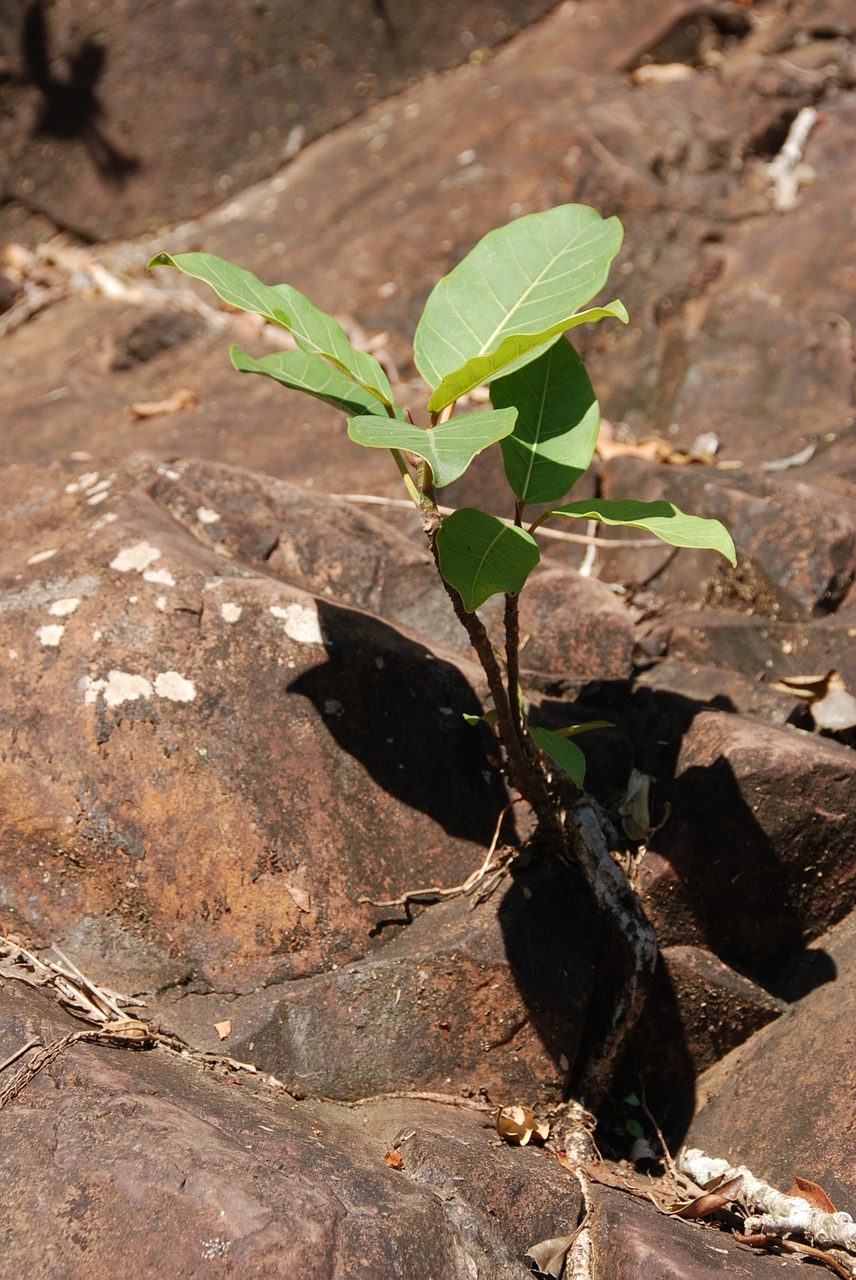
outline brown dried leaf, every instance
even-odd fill
[[[196,394],[192,389],[182,388],[165,400],[154,402],[135,402],[130,405],[130,410],[137,418],[149,418],[196,408],[199,402]]]
[[[717,1180],[718,1184],[705,1190],[702,1194],[689,1201],[676,1204],[670,1207],[664,1207],[664,1211],[669,1215],[689,1220],[696,1220],[711,1216],[727,1206],[733,1199],[742,1182],[742,1177],[738,1176],[724,1182]]]
[[[311,901],[310,894],[304,890],[285,882],[285,887],[295,904],[301,912],[308,913],[311,908]]]
[[[404,1166],[403,1158],[400,1150],[396,1148],[385,1153],[384,1159],[388,1167],[398,1171],[403,1170]]]
[[[792,1185],[787,1194],[791,1196],[801,1197],[819,1211],[827,1213],[836,1213],[835,1207],[825,1190],[819,1184],[795,1174]]]
[[[524,1256],[532,1258],[541,1274],[549,1276],[557,1280],[561,1277],[570,1248],[576,1237],[576,1232],[569,1235],[544,1240],[528,1248],[525,1252]]]
[[[534,1113],[530,1108],[518,1105],[501,1108],[496,1114],[495,1121],[496,1130],[500,1137],[511,1144],[524,1146],[534,1137],[543,1143],[549,1135],[549,1125],[538,1121]]]
[[[214,1024],[214,1027],[221,1041],[226,1039],[231,1034],[231,1021],[227,1019]]]

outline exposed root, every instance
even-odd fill
[[[563,831],[566,843],[562,857],[581,870],[599,908],[618,934],[627,956],[627,968],[623,983],[614,1003],[608,1027],[599,1044],[591,1050],[578,1077],[578,1096],[589,1109],[595,1111],[608,1093],[619,1056],[643,1009],[657,957],[656,935],[627,876],[610,850],[607,835],[610,829],[608,819],[594,799],[586,795],[582,795],[564,814]]]

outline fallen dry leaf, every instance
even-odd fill
[[[130,410],[138,418],[149,418],[196,408],[199,402],[196,394],[192,389],[183,388],[174,393],[171,397],[161,401],[153,402],[135,402],[130,405]]]
[[[822,1212],[835,1213],[836,1209],[825,1190],[819,1184],[794,1174],[793,1183],[787,1194],[805,1199],[810,1205]]]
[[[551,1277],[557,1280],[561,1277],[570,1248],[576,1238],[577,1232],[572,1234],[544,1240],[528,1248],[524,1256],[532,1258],[541,1274]]]
[[[631,81],[636,84],[669,84],[686,80],[692,77],[695,73],[694,68],[682,62],[674,63],[650,63],[637,67],[631,74]]]
[[[216,1030],[221,1041],[226,1039],[231,1033],[231,1020],[224,1020],[214,1024],[215,1030]]]
[[[404,1166],[403,1158],[399,1148],[386,1152],[384,1158],[386,1163],[391,1169],[398,1170],[403,1170]]]
[[[549,1135],[549,1125],[543,1122],[539,1122],[530,1108],[518,1105],[514,1105],[498,1110],[495,1119],[496,1131],[503,1139],[511,1144],[524,1146],[534,1137],[543,1142]]]
[[[832,731],[842,731],[856,726],[856,698],[849,692],[843,679],[834,667],[824,674],[787,676],[771,684],[773,689],[807,701],[812,718],[817,728]]]
[[[301,889],[286,882],[284,886],[294,902],[300,911],[306,913],[310,911],[311,907],[311,899],[309,893]]]

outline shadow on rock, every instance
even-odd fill
[[[429,816],[452,836],[488,846],[493,836],[498,816],[507,799],[498,774],[486,761],[487,733],[466,724],[462,714],[481,714],[481,707],[471,686],[456,667],[376,618],[318,600],[318,615],[326,647],[327,661],[301,673],[289,686],[289,691],[309,698],[340,748],[359,761],[377,784],[400,802]],[[412,865],[419,880],[419,850],[414,850]]]

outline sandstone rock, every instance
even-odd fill
[[[356,899],[393,897],[406,881],[457,882],[480,862],[502,800],[497,778],[484,759],[481,734],[464,723],[461,712],[480,708],[466,674],[419,643],[371,616],[312,595],[203,546],[127,474],[83,475],[75,467],[5,471],[2,622],[7,740],[3,769],[6,910],[34,940],[63,942],[81,959],[120,969],[132,936],[177,979],[188,967],[203,981],[241,991],[274,977],[309,973],[330,962],[345,963],[370,950],[375,913]],[[214,509],[200,504],[196,525],[211,528]]]
[[[540,1098],[560,1101],[574,1064],[593,991],[599,931],[596,914],[582,886],[570,886],[561,871],[537,866],[516,871],[512,882],[474,912],[468,899],[428,907],[404,932],[359,961],[295,981],[271,984],[256,992],[226,1001],[219,991],[206,995],[178,994],[150,1005],[166,1023],[195,1045],[213,1050],[219,1047],[215,1024],[226,1017],[232,1023],[227,1048],[233,1056],[248,1058],[304,1094],[356,1099],[389,1090],[483,1088],[492,1096],[525,1095],[537,1079]],[[379,919],[401,919],[401,908],[376,911]]]
[[[723,712],[703,711],[696,715],[678,747],[674,781],[657,793],[660,803],[671,805],[669,820],[653,839],[640,871],[640,889],[663,946],[679,942],[709,946],[719,957],[742,972],[760,978],[854,908],[853,824],[856,819],[853,751],[793,729],[778,729]]]
[[[679,552],[667,547],[621,553],[620,549],[606,563],[607,576],[643,581],[656,577],[657,590],[701,602],[715,598],[722,604],[749,612],[791,620],[833,613],[856,579],[856,498],[839,497],[801,483],[751,476],[739,481],[708,468],[655,467],[632,457],[613,460],[603,468],[603,493],[612,498],[629,497],[674,501],[681,509],[722,520],[733,536],[740,558],[735,572],[710,552]]]
[[[230,192],[275,171],[306,144],[428,72],[454,66],[504,40],[551,8],[551,0],[528,0],[522,5],[451,0],[421,11],[399,3],[322,4],[309,11],[290,0],[260,9],[229,2],[213,12],[199,0],[183,6],[165,40],[163,15],[125,3],[94,3],[83,16],[37,2],[12,0],[6,10],[0,53],[5,63],[4,117],[0,125],[0,149],[11,161],[0,192],[5,197],[0,233],[40,228],[44,221],[99,239],[139,233],[157,222],[182,220],[202,212]]]
[[[687,1144],[750,1168],[756,1176],[788,1190],[794,1173],[821,1183],[838,1208],[853,1213],[856,1200],[856,1177],[853,1160],[852,1106],[856,1078],[851,1033],[856,965],[856,923],[852,914],[817,942],[811,953],[827,960],[819,976],[809,980],[812,988],[778,1020],[708,1070],[699,1081],[698,1113],[686,1138]]]
[[[310,1273],[319,1268],[336,1279],[403,1274],[421,1280],[439,1276],[468,1280],[476,1273],[521,1280],[529,1273],[521,1258],[529,1239],[564,1233],[579,1211],[577,1184],[546,1154],[533,1148],[499,1148],[482,1114],[400,1100],[349,1113],[329,1105],[296,1103],[281,1091],[237,1084],[235,1074],[211,1074],[162,1050],[134,1052],[77,1044],[55,1059],[3,1113],[2,1174],[7,1193],[1,1210],[5,1273],[67,1280],[159,1276],[169,1280],[204,1274],[239,1274],[249,1280]],[[69,1029],[69,1020],[12,981],[1,990],[2,1041],[12,1052],[37,1034],[48,1044]],[[383,1157],[400,1146],[404,1170],[389,1169]]]
[[[521,652],[522,667],[543,677],[563,678],[575,681],[626,679],[631,675],[634,640],[633,623],[621,600],[606,584],[565,569],[551,567],[548,559],[543,569],[532,575],[520,600],[520,633],[525,639]],[[502,635],[503,607],[498,597],[489,601],[481,612],[497,634]]]

